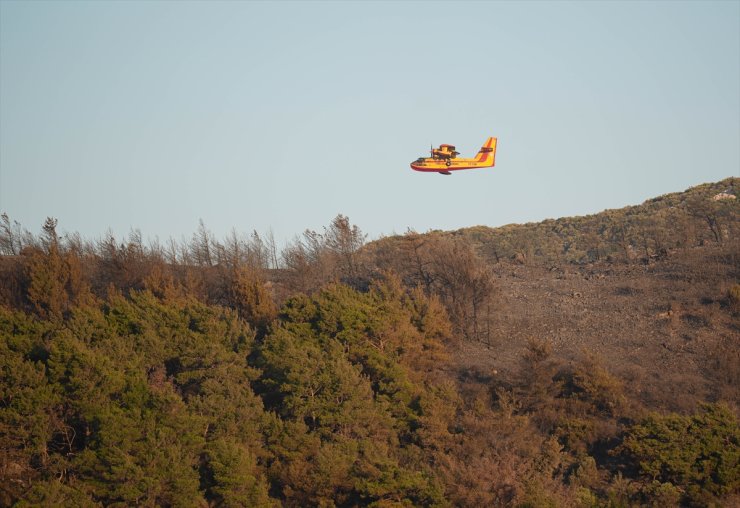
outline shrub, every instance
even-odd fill
[[[740,313],[740,284],[734,284],[728,291],[728,297],[731,311],[735,313]]]
[[[631,427],[618,451],[639,470],[639,475],[656,487],[642,489],[650,501],[656,501],[655,497],[675,497],[676,488],[684,493],[684,502],[702,505],[710,504],[718,497],[738,491],[740,487],[740,429],[736,418],[727,406],[720,404],[705,404],[697,414],[684,416],[672,413],[667,415],[653,414]]]

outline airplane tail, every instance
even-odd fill
[[[493,137],[489,137],[483,145],[477,155],[475,161],[478,163],[486,163],[487,166],[494,166],[495,162],[496,147],[497,143],[497,138]]]

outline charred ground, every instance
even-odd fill
[[[729,245],[696,247],[647,263],[593,263],[583,266],[529,266],[514,264],[494,268],[497,291],[501,304],[491,326],[491,336],[477,341],[463,343],[455,357],[460,369],[470,369],[485,376],[496,370],[505,379],[532,339],[551,343],[554,356],[568,363],[585,354],[597,355],[609,370],[624,380],[631,395],[650,408],[686,411],[707,400],[740,400],[740,365],[739,322],[729,295],[735,281],[740,280],[738,244]]]

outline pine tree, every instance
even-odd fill
[[[54,320],[61,319],[69,304],[69,299],[66,289],[70,276],[69,268],[62,255],[56,232],[57,220],[48,217],[44,225],[42,241],[45,251],[33,250],[28,263],[28,276],[29,280],[28,293],[28,298],[38,314],[43,318]]]

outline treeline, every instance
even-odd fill
[[[136,231],[123,241],[109,235],[94,243],[73,235],[59,236],[55,219],[48,219],[37,237],[3,214],[0,233],[0,505],[37,506],[610,506],[729,505],[740,501],[740,430],[732,407],[722,402],[703,405],[691,414],[657,413],[629,398],[622,383],[596,358],[586,353],[569,364],[555,358],[548,343],[532,340],[509,376],[481,374],[470,382],[451,369],[449,357],[460,341],[485,339],[498,305],[494,273],[486,252],[460,234],[408,234],[365,245],[365,234],[340,214],[321,232],[307,231],[279,252],[271,236],[231,234],[225,241],[217,241],[202,223],[189,241],[145,244]],[[717,237],[707,235],[706,241],[730,241],[737,217],[723,216]]]
[[[260,330],[274,317],[276,306],[295,293],[311,293],[331,282],[340,282],[359,290],[366,290],[374,279],[389,270],[399,274],[408,288],[421,287],[426,294],[438,296],[448,311],[457,335],[469,339],[479,339],[488,332],[493,309],[494,283],[490,266],[465,239],[410,233],[404,236],[399,247],[386,248],[381,241],[372,247],[365,245],[366,235],[344,215],[338,215],[323,232],[307,230],[279,252],[271,235],[265,239],[255,232],[248,236],[233,232],[225,241],[218,241],[202,222],[190,240],[178,242],[170,240],[166,247],[157,242],[145,244],[140,233],[134,230],[127,239],[117,239],[109,234],[97,242],[82,240],[78,234],[58,235],[56,219],[48,218],[39,236],[34,236],[3,213],[0,224],[0,274],[5,282],[0,289],[0,303],[35,313],[43,317],[61,316],[70,304],[90,296],[104,298],[111,289],[123,292],[148,289],[158,296],[176,293],[192,295],[203,303],[230,307],[257,323]]]

